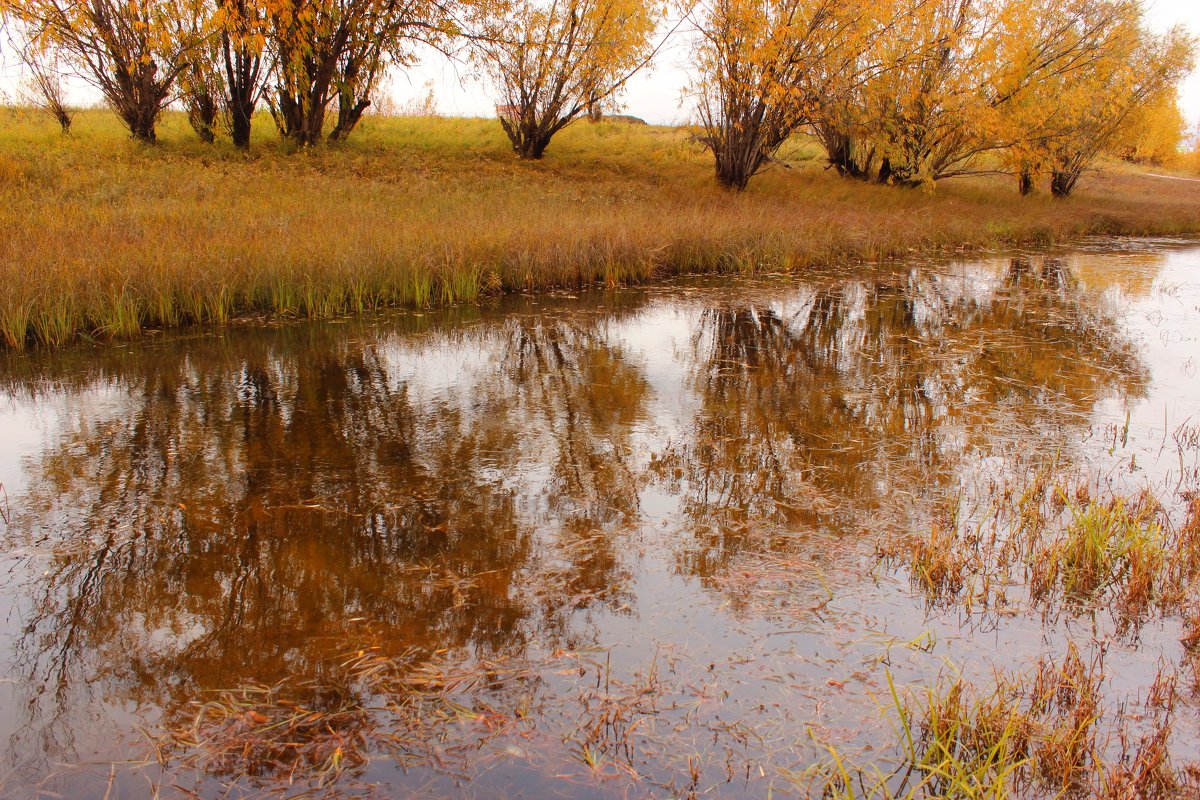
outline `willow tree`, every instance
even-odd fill
[[[176,29],[172,35],[178,38],[190,38],[198,43],[191,51],[184,67],[179,73],[176,94],[185,111],[188,122],[200,139],[208,144],[214,142],[223,105],[223,83],[220,71],[216,68],[219,39],[209,32],[220,25],[214,21],[211,7],[206,7],[203,15],[175,20]]]
[[[813,119],[822,97],[855,62],[859,51],[864,4],[832,0],[709,0],[691,10],[699,33],[694,57],[700,73],[695,88],[702,143],[714,154],[716,178],[725,187],[741,191],[771,160],[785,141]]]
[[[1000,4],[991,0],[900,0],[896,25],[878,40],[891,67],[877,76],[865,90],[865,113],[869,121],[871,139],[878,154],[877,180],[910,185],[925,184],[969,170],[973,159],[990,146],[989,125],[991,121],[985,88],[993,81],[996,52],[995,27]]]
[[[1138,0],[1020,0],[1021,14],[1008,14],[998,50],[998,88],[988,100],[995,114],[997,143],[1005,148],[1001,159],[1018,178],[1020,193],[1029,194],[1038,176],[1049,170],[1050,144],[1063,138],[1073,126],[1071,111],[1096,101],[1107,103],[1111,100],[1094,78],[1110,73],[1114,59],[1119,62],[1135,50],[1142,34],[1138,32],[1141,9]]]
[[[253,116],[264,93],[271,62],[267,46],[267,14],[272,0],[207,0],[209,7],[208,34],[192,52],[187,65],[180,75],[178,95],[190,123],[202,140],[212,142],[221,124],[229,130],[234,145],[243,149],[249,148]],[[182,20],[178,23],[185,31],[189,21]]]
[[[909,14],[920,5],[900,0],[878,0],[863,7],[856,22],[855,46],[844,50],[844,56],[834,64],[839,68],[830,73],[817,94],[809,128],[814,137],[825,149],[828,165],[847,178],[869,179],[876,173],[880,158],[877,122],[872,107],[872,90],[878,91],[889,71],[899,69],[921,50],[921,45],[898,35]]]
[[[1032,155],[1059,111],[1052,90],[1071,76],[1088,74],[1110,49],[1124,18],[1138,10],[1137,0],[880,0],[863,59],[875,65],[866,80],[845,91],[827,93],[813,127],[827,150],[829,161],[844,174],[904,185],[930,185],[941,179],[995,168],[997,161],[1009,161],[1028,189]]]
[[[411,63],[411,45],[418,41],[437,43],[458,32],[453,6],[440,0],[264,0],[268,45],[274,64],[274,83],[266,97],[281,134],[299,145],[310,146],[321,140],[328,111],[336,102],[338,117],[330,138],[339,139],[348,136],[371,103],[371,96],[388,65]]]
[[[24,84],[29,98],[33,104],[51,116],[59,126],[63,134],[69,134],[73,119],[73,111],[67,104],[62,82],[63,71],[56,53],[51,49],[47,49],[28,42],[19,43],[14,41],[20,60],[29,74]]]
[[[187,66],[192,53],[207,34],[206,7],[201,0],[0,0],[0,6],[30,30],[35,48],[54,51],[100,92],[136,139],[150,143],[156,139],[156,124],[163,109],[170,103],[177,78]],[[193,21],[181,26],[180,20]]]
[[[585,113],[597,112],[602,102],[619,91],[633,74],[646,64],[654,50],[653,37],[662,17],[661,10],[648,0],[522,0],[486,18],[477,48],[478,58],[497,87],[506,109],[499,120],[517,155],[523,159],[540,159],[554,135]]]
[[[1098,55],[1083,69],[1063,74],[1041,86],[1037,98],[1046,115],[1040,124],[1039,135],[1025,147],[1030,171],[1049,177],[1051,193],[1061,198],[1071,194],[1083,173],[1141,113],[1173,100],[1180,82],[1193,68],[1197,42],[1180,27],[1157,36],[1145,28],[1139,3],[1122,4],[1120,20]]]
[[[1132,112],[1105,149],[1109,153],[1131,163],[1161,165],[1176,159],[1187,136],[1187,120],[1180,106],[1178,92],[1167,91],[1142,108]]]
[[[850,84],[834,88],[820,99],[810,124],[813,136],[825,151],[827,164],[842,176],[865,180],[873,175],[877,161],[877,149],[869,134],[869,122],[865,116],[861,85]]]

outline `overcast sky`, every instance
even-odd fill
[[[495,100],[487,88],[468,78],[469,66],[449,62],[439,54],[434,54],[406,73],[398,73],[391,76],[390,93],[396,103],[403,105],[425,95],[432,89],[439,113],[453,115],[492,116]],[[687,52],[681,41],[660,53],[653,68],[634,77],[620,100],[625,112],[654,123],[684,122],[688,119],[690,106],[683,96],[688,80]],[[1200,0],[1147,0],[1148,20],[1159,32],[1180,23],[1200,35]],[[1182,102],[1190,127],[1200,126],[1200,69],[1191,75],[1183,87]],[[20,72],[11,53],[3,53],[0,62],[0,90],[13,95]],[[97,95],[86,87],[73,82],[70,91],[72,101],[82,105],[94,103]]]

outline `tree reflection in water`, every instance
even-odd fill
[[[627,571],[610,532],[637,516],[637,491],[619,456],[630,449],[624,437],[646,394],[646,383],[619,351],[585,326],[528,319],[413,349],[390,350],[386,341],[348,342],[332,331],[275,346],[270,337],[244,341],[237,349],[191,348],[182,359],[147,359],[119,376],[120,412],[80,413],[63,442],[42,458],[17,531],[48,544],[19,656],[23,683],[34,690],[27,733],[51,737],[32,746],[44,753],[72,753],[70,714],[84,705],[79,692],[125,705],[172,708],[214,688],[292,678],[318,685],[336,683],[345,652],[373,643],[387,654],[457,650],[467,659],[520,655],[535,637],[541,645],[567,641],[566,617],[597,602],[616,603]],[[416,397],[419,377],[397,378],[409,359],[452,357],[465,348],[484,355],[452,377],[449,391]],[[536,465],[552,464],[548,477]]]
[[[746,556],[796,553],[806,547],[797,532],[857,533],[916,497],[943,490],[968,460],[1029,446],[1061,447],[1101,395],[1139,396],[1147,373],[1116,323],[1057,260],[1016,258],[1006,270],[956,275],[922,270],[865,280],[813,280],[802,285],[718,288],[652,302],[653,293],[624,292],[619,308],[595,309],[588,303],[438,326],[401,316],[398,330],[364,324],[299,326],[90,356],[83,370],[67,356],[48,355],[4,379],[10,396],[64,398],[69,411],[58,439],[28,466],[29,485],[7,534],[12,544],[32,548],[14,676],[27,694],[26,722],[10,756],[35,772],[76,752],[75,736],[96,736],[111,709],[176,710],[214,688],[292,678],[307,681],[319,705],[321,685],[338,685],[345,653],[369,645],[388,657],[440,653],[463,662],[541,654],[598,640],[595,617],[642,613],[632,586],[643,576],[644,529],[668,524],[662,554],[684,575],[724,592],[723,576]],[[657,396],[647,366],[665,345],[653,333],[654,314],[682,314],[688,326],[679,398]],[[677,501],[677,511],[647,510],[648,491]]]
[[[814,546],[796,543],[795,531],[851,533],[879,524],[880,515],[898,515],[911,495],[935,492],[952,480],[966,459],[986,457],[1013,447],[1062,447],[1068,432],[1087,425],[1089,409],[1105,392],[1132,398],[1144,392],[1147,375],[1131,343],[1121,336],[1114,317],[1078,287],[1061,260],[1014,258],[998,282],[973,274],[968,281],[919,271],[874,283],[852,282],[805,289],[789,303],[716,304],[703,310],[692,339],[691,384],[700,399],[692,436],[658,456],[656,469],[684,498],[684,512],[695,537],[679,549],[680,570],[704,578],[724,575],[748,547],[752,555]]]

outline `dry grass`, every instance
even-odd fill
[[[952,671],[943,673],[932,686],[906,700],[889,680],[891,705],[888,709],[898,735],[894,754],[858,763],[831,745],[829,760],[806,773],[809,797],[875,800],[917,800],[921,798],[1105,798],[1109,800],[1198,797],[1195,766],[1174,763],[1168,750],[1177,700],[1174,674],[1159,671],[1145,697],[1104,709],[1104,648],[1097,649],[1085,659],[1072,644],[1060,661],[1043,657],[1032,671],[1021,674],[998,674],[990,685],[975,685]]]
[[[374,726],[370,715],[346,692],[326,690],[319,706],[288,699],[286,684],[269,687],[250,686],[219,692],[217,697],[196,705],[194,718],[159,742],[159,758],[165,763],[168,752],[186,751],[185,762],[203,772],[240,777],[286,777],[288,781],[311,780],[323,785],[333,781],[345,771],[357,769],[367,764],[366,748],[368,737]]]
[[[613,676],[609,660],[596,660],[590,652],[555,651],[543,664],[508,658],[461,664],[447,653],[424,654],[415,649],[390,658],[369,646],[346,656],[322,682],[285,681],[270,687],[253,685],[213,692],[170,713],[165,727],[152,737],[153,761],[181,780],[214,778],[228,789],[250,778],[262,786],[347,787],[374,756],[387,756],[403,768],[422,768],[462,777],[521,751],[517,743],[534,741],[539,724],[555,728],[547,734],[590,780],[645,779],[634,766],[660,704],[678,704],[680,688],[660,685],[656,659],[629,681]],[[547,716],[537,693],[548,669],[574,679],[562,707]],[[485,748],[494,739],[500,745]]]
[[[171,713],[165,729],[152,740],[156,762],[177,772],[190,771],[236,783],[246,778],[259,779],[265,785],[305,784],[326,787],[367,766],[371,753],[388,752],[402,763],[436,763],[447,767],[447,753],[440,752],[446,726],[472,724],[484,731],[482,740],[510,729],[526,714],[520,703],[502,711],[473,701],[471,707],[462,704],[477,688],[525,673],[523,664],[483,662],[469,666],[452,665],[443,659],[425,657],[413,650],[388,659],[371,646],[347,655],[342,662],[328,665],[331,673],[319,682],[285,681],[271,687],[251,685],[216,691]]]
[[[208,147],[194,140],[181,116],[167,115],[159,146],[146,148],[130,141],[107,112],[81,112],[68,138],[39,113],[9,108],[0,113],[0,338],[9,346],[64,343],[78,336],[129,337],[149,328],[225,321],[248,312],[323,317],[394,304],[450,303],[501,290],[534,290],[604,281],[614,285],[682,272],[797,270],[813,265],[1018,242],[1048,242],[1086,233],[1179,234],[1200,232],[1200,191],[1188,182],[1151,179],[1123,167],[1087,180],[1078,196],[1064,202],[1042,196],[1020,199],[1005,178],[983,178],[946,183],[934,194],[846,182],[821,169],[815,149],[799,142],[788,155],[790,166],[757,178],[745,195],[726,194],[713,182],[709,157],[690,141],[688,130],[611,124],[573,126],[555,140],[544,162],[517,164],[493,119],[373,119],[346,145],[293,154],[267,135],[269,120],[258,121],[260,140],[249,157],[222,143]]]
[[[1126,629],[1132,630],[1153,610],[1174,614],[1186,608],[1200,583],[1200,502],[1193,499],[1173,516],[1151,489],[1127,497],[1068,477],[1052,462],[1027,473],[992,483],[982,497],[973,497],[969,510],[961,494],[947,502],[927,534],[903,537],[884,546],[882,556],[907,564],[913,581],[935,604],[960,603],[970,610],[987,612],[1002,611],[1023,596],[1046,613],[1106,606]]]

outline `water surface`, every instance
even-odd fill
[[[1113,692],[1139,693],[1160,664],[1181,661],[1178,619],[1151,618],[1131,636],[1102,613],[984,617],[961,608],[931,605],[900,568],[876,557],[884,537],[925,527],[946,495],[1044,456],[1129,490],[1142,485],[1199,486],[1200,248],[1181,242],[1104,242],[1064,250],[753,279],[696,279],[659,287],[496,301],[495,305],[327,322],[263,324],[120,344],[4,356],[0,364],[0,537],[4,567],[0,581],[0,785],[12,796],[128,796],[297,794],[313,785],[311,764],[261,763],[247,776],[236,758],[198,760],[181,741],[202,705],[229,693],[331,712],[345,751],[364,754],[318,792],[370,793],[375,784],[421,796],[638,797],[803,795],[802,771],[822,757],[824,741],[878,747],[890,732],[878,701],[888,682],[920,686],[950,663],[970,676],[1023,666],[1074,641],[1108,640]],[[1175,723],[1178,750],[1196,750],[1200,717],[1189,699]]]

